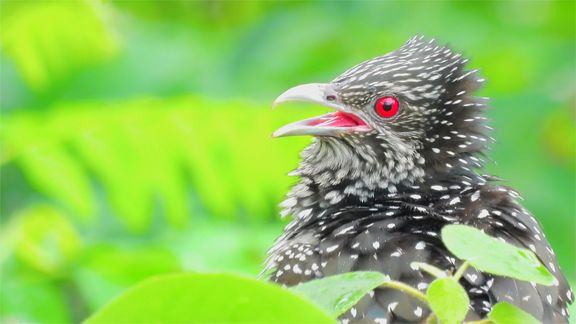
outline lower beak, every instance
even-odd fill
[[[331,84],[323,84],[315,83],[300,85],[292,88],[286,91],[282,94],[274,101],[273,106],[274,107],[283,102],[296,101],[317,103],[329,107],[335,108],[336,112],[330,113],[296,122],[284,126],[274,132],[272,136],[276,137],[300,135],[327,136],[338,136],[342,134],[358,132],[366,132],[371,130],[367,123],[353,113],[346,112]]]

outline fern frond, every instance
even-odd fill
[[[145,231],[151,224],[153,210],[158,202],[168,222],[176,226],[186,225],[190,219],[190,206],[195,210],[205,209],[215,217],[227,219],[264,220],[275,217],[275,206],[292,181],[284,175],[297,164],[297,152],[309,139],[284,141],[271,139],[270,135],[275,128],[289,121],[318,111],[297,111],[298,117],[279,113],[272,114],[267,107],[244,102],[211,101],[192,97],[165,100],[144,99],[105,105],[93,103],[60,105],[42,113],[22,112],[6,118],[0,135],[5,149],[3,164],[15,162],[33,187],[57,203],[64,204],[77,215],[89,219],[99,212],[95,210],[95,185],[103,186],[110,205],[127,227],[135,231]],[[194,196],[198,197],[199,204],[194,204]]]

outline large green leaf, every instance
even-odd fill
[[[487,318],[495,324],[536,324],[540,322],[528,313],[520,309],[515,306],[508,303],[502,302],[498,302],[492,309]]]
[[[345,312],[353,306],[364,296],[369,292],[383,283],[386,279],[382,273],[376,272],[352,272],[310,281],[299,285],[292,288],[292,290],[307,297],[318,305],[332,316],[336,317]]]
[[[520,280],[531,281],[545,285],[551,285],[556,282],[555,278],[540,262],[533,252],[501,241],[486,234],[479,230],[469,226],[461,225],[447,225],[442,230],[442,239],[447,248],[455,255],[459,258],[467,261],[476,268],[483,271],[498,275],[506,276]]]
[[[430,307],[442,324],[462,323],[468,311],[469,299],[467,294],[463,287],[458,282],[452,278],[441,278],[433,281],[428,288],[426,293]]]
[[[86,320],[86,324],[107,323],[182,323],[186,322],[205,323],[259,322],[264,323],[333,323],[334,321],[313,304],[285,289],[269,283],[227,274],[174,274],[151,278],[133,287]]]

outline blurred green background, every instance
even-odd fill
[[[574,1],[438,2],[352,2],[158,1],[0,1],[1,217],[0,244],[1,288],[0,322],[77,322],[127,287],[152,274],[179,271],[230,271],[256,275],[272,242],[283,226],[276,207],[293,180],[285,174],[297,165],[297,153],[310,138],[270,139],[270,134],[283,123],[322,112],[318,107],[269,109],[271,100],[285,89],[299,83],[328,81],[353,64],[395,49],[415,33],[437,38],[472,57],[470,67],[479,67],[489,81],[481,94],[492,97],[491,117],[496,139],[488,169],[524,194],[524,204],[540,219],[569,279],[575,277],[576,153],[576,9]]]

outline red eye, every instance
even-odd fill
[[[399,109],[399,103],[397,99],[393,97],[387,96],[381,98],[377,100],[375,105],[375,109],[378,114],[379,115],[384,118],[390,118],[396,115]]]

